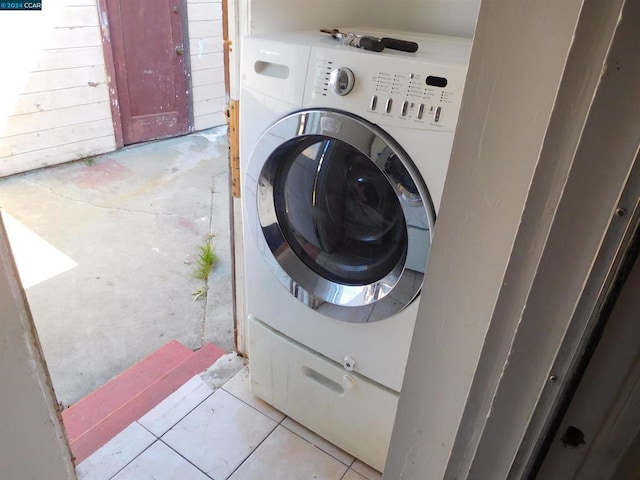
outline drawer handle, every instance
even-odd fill
[[[345,394],[344,389],[340,384],[336,382],[316,371],[308,367],[304,366],[302,369],[302,373],[307,377],[326,388],[341,396]]]

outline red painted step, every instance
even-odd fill
[[[132,397],[143,391],[173,368],[193,354],[191,350],[173,339],[172,341],[154,352],[130,368],[118,375],[101,387],[63,411],[62,415],[69,442],[73,443],[78,438],[112,412],[118,409]]]
[[[64,423],[76,464],[85,459],[130,424],[141,417],[176,390],[194,375],[203,371],[225,353],[222,349],[210,343],[195,352],[174,340],[125,371],[91,394],[74,404],[62,413]]]

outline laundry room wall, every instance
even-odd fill
[[[623,218],[631,217],[638,195],[624,195],[627,181],[634,176],[638,147],[638,67],[633,46],[639,25],[638,2],[584,2],[579,0],[526,2],[492,0],[483,2],[471,57],[463,102],[411,348],[385,473],[388,479],[488,479],[529,478],[528,461],[533,459],[549,421],[572,380],[576,361],[582,361],[579,345],[585,345],[589,322],[600,317],[609,273],[617,271],[615,255],[625,249],[619,236],[612,242],[610,232],[633,232],[635,225],[617,228],[616,209],[625,208]],[[588,429],[585,449],[594,452],[594,431]],[[535,478],[571,478],[563,475]]]
[[[397,0],[392,3],[384,0],[360,0],[347,2],[334,0],[318,2],[308,0],[296,2],[296,8],[291,8],[291,3],[283,0],[254,0],[251,4],[251,33],[264,33],[281,30],[294,30],[363,25],[438,34],[472,37],[480,5],[480,0]]]
[[[376,26],[427,33],[467,37],[473,37],[474,32],[480,6],[480,0],[396,0],[392,3],[381,1],[375,2],[371,11],[367,16],[368,23]]]

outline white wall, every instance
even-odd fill
[[[298,1],[294,3],[287,0],[252,0],[251,5],[251,33],[263,33],[280,30],[295,30],[349,26],[370,26],[439,34],[472,37],[481,0],[397,0],[393,2],[382,0],[354,0],[346,2],[340,0],[312,1]]]
[[[578,1],[556,1],[534,2],[528,8],[521,2],[493,0],[482,3],[458,125],[424,285],[385,475],[395,479],[443,478],[472,383],[477,365],[500,291],[540,150],[548,124],[580,6]]]
[[[2,53],[3,73],[0,77],[0,176],[56,164],[113,150],[115,145],[98,18],[95,0],[67,0],[58,2],[47,2],[42,11],[3,11],[0,17],[0,42],[3,46]]]
[[[488,479],[521,478],[560,389],[571,381],[571,362],[580,355],[579,345],[602,296],[610,266],[615,264],[622,235],[631,222],[638,195],[621,196],[626,182],[638,184],[638,176],[629,176],[638,151],[640,100],[637,87],[640,74],[633,47],[638,26],[638,2],[626,2],[630,10],[625,17],[620,11],[622,1],[610,2],[554,1],[520,2],[489,0],[481,8],[461,112],[398,411],[385,474],[388,479]],[[615,213],[618,206],[627,210],[627,215]]]
[[[10,254],[5,230],[0,216],[0,383],[0,410],[2,417],[0,424],[0,477],[4,479],[32,479],[63,480],[76,478],[60,417],[55,408],[55,399],[24,292],[19,284],[18,274]]]
[[[473,37],[476,22],[480,5],[480,0],[395,0],[394,2],[380,1],[373,4],[371,12],[366,17],[367,22],[375,26],[428,33],[468,37]]]
[[[222,23],[222,5],[220,1],[204,0],[187,0],[187,11],[193,99],[194,130],[201,130],[224,124],[225,120],[223,113],[225,98]]]

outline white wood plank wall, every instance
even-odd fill
[[[222,6],[220,1],[208,0],[187,0],[187,11],[193,96],[194,130],[200,130],[225,124],[223,111],[225,100],[223,50],[222,25]]]
[[[0,40],[4,46],[15,45],[4,63],[6,69],[0,77],[0,177],[115,150],[115,143],[97,11],[96,0],[65,0],[47,3],[42,12],[0,12]]]

